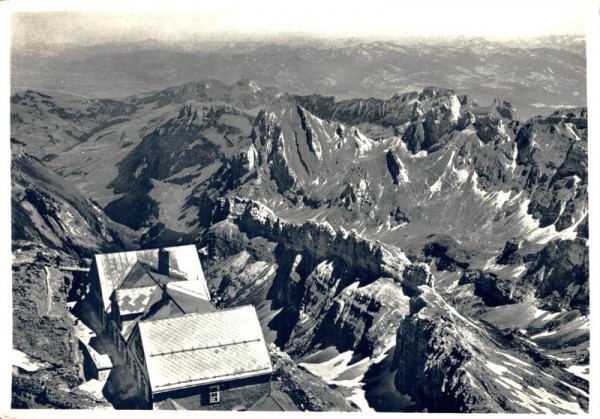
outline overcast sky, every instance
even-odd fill
[[[429,0],[393,1],[374,0],[348,1],[303,0],[299,1],[267,0],[235,1],[231,0],[192,2],[173,0],[157,3],[121,1],[103,1],[89,6],[81,13],[81,2],[63,1],[42,2],[36,1],[10,1],[13,11],[32,12],[15,14],[12,19],[13,47],[20,49],[59,43],[87,45],[115,41],[136,41],[142,39],[155,39],[169,42],[198,41],[203,39],[276,36],[288,33],[326,37],[364,37],[397,39],[404,36],[443,36],[470,35],[492,37],[527,37],[554,34],[585,34],[586,0],[518,0],[484,1],[480,0],[438,1]],[[55,11],[55,13],[42,13],[38,11]],[[56,13],[57,9],[70,12]]]

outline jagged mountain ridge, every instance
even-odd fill
[[[561,112],[522,123],[516,119],[511,106],[500,101],[485,109],[445,89],[429,89],[416,95],[406,94],[405,104],[393,111],[407,119],[399,125],[384,125],[385,114],[353,123],[319,118],[289,95],[252,112],[222,104],[179,106],[177,100],[190,101],[189,95],[171,102],[143,104],[137,112],[150,112],[157,117],[127,149],[114,177],[103,182],[122,186],[118,193],[131,193],[138,178],[151,185],[134,199],[144,204],[154,199],[159,213],[143,219],[145,239],[170,240],[160,234],[170,227],[156,223],[171,204],[168,191],[162,198],[155,191],[164,186],[181,192],[183,204],[171,210],[177,216],[196,210],[180,233],[179,240],[192,240],[205,249],[211,286],[226,304],[254,303],[271,340],[297,356],[319,355],[329,344],[362,360],[347,377],[359,377],[397,341],[395,331],[411,318],[409,307],[434,284],[437,297],[448,298],[445,287],[460,290],[459,305],[474,322],[484,321],[488,308],[516,305],[570,310],[575,318],[585,320],[587,269],[587,243],[585,231],[587,207],[587,146],[586,114],[581,110]],[[530,242],[527,254],[514,265],[496,264],[507,239]],[[568,255],[564,270],[574,275],[564,282],[551,277],[548,288],[537,285],[550,276],[543,267],[548,253],[557,258]],[[526,337],[541,333],[570,333],[571,323],[544,324],[524,331]],[[453,287],[439,280],[446,274],[479,270],[493,274],[458,281]],[[434,410],[476,410],[466,402],[434,404],[421,394],[413,394]],[[390,249],[398,263],[395,270],[381,271],[377,248]],[[365,241],[370,244],[362,251],[328,250],[339,235],[346,246]],[[77,147],[114,140],[118,135],[118,131],[107,135],[102,130]],[[216,151],[213,161],[197,162],[198,143]],[[147,164],[156,147],[166,147],[156,165]],[[583,365],[586,359],[571,355],[564,368]],[[299,326],[290,330],[289,319],[298,319]],[[511,410],[490,403],[490,410]],[[236,127],[233,139],[227,127]],[[210,109],[219,117],[207,118]],[[231,121],[234,115],[243,127]],[[562,411],[556,404],[548,409]],[[204,134],[213,127],[213,136]],[[585,341],[585,332],[576,338]],[[522,356],[510,349],[511,356]],[[444,231],[450,239],[439,237]]]

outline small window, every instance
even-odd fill
[[[219,403],[220,401],[220,388],[217,384],[216,386],[211,386],[210,389],[210,396],[209,400],[211,405],[212,404]]]

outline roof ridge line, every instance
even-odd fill
[[[177,353],[188,352],[215,348],[219,348],[229,346],[238,345],[248,343],[259,342],[263,340],[260,338],[251,339],[247,340],[230,342],[221,344],[213,345],[209,345],[201,347],[195,347],[170,351],[167,352],[155,353],[148,355],[151,357],[170,355]]]
[[[206,313],[188,313],[181,316],[162,319],[150,320],[145,320],[140,322],[140,324],[147,323],[155,323],[164,321],[180,319],[180,318],[194,316],[206,316],[215,315],[219,313],[230,311],[247,307],[256,308],[250,304],[222,309],[217,309],[217,311]]]

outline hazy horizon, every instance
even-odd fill
[[[173,2],[171,8],[165,9],[154,3],[134,10],[129,2],[122,5],[110,1],[102,8],[80,10],[82,6],[71,5],[70,12],[60,1],[57,7],[63,6],[62,12],[47,7],[14,9],[11,20],[12,46],[14,52],[47,55],[78,47],[92,47],[115,43],[159,45],[185,50],[207,48],[230,42],[282,43],[314,40],[324,42],[337,42],[346,40],[407,42],[415,39],[436,40],[477,37],[493,41],[504,41],[566,35],[585,36],[586,1],[570,2],[565,9],[565,2],[555,0],[542,3],[517,1],[488,2],[484,5],[468,0],[445,2],[429,1],[416,4],[386,4],[380,0],[371,1],[368,8],[352,7],[339,2],[323,3],[309,0],[300,7],[284,7],[272,1],[262,1],[245,4],[226,2],[215,5],[203,4],[178,8],[179,2]]]

